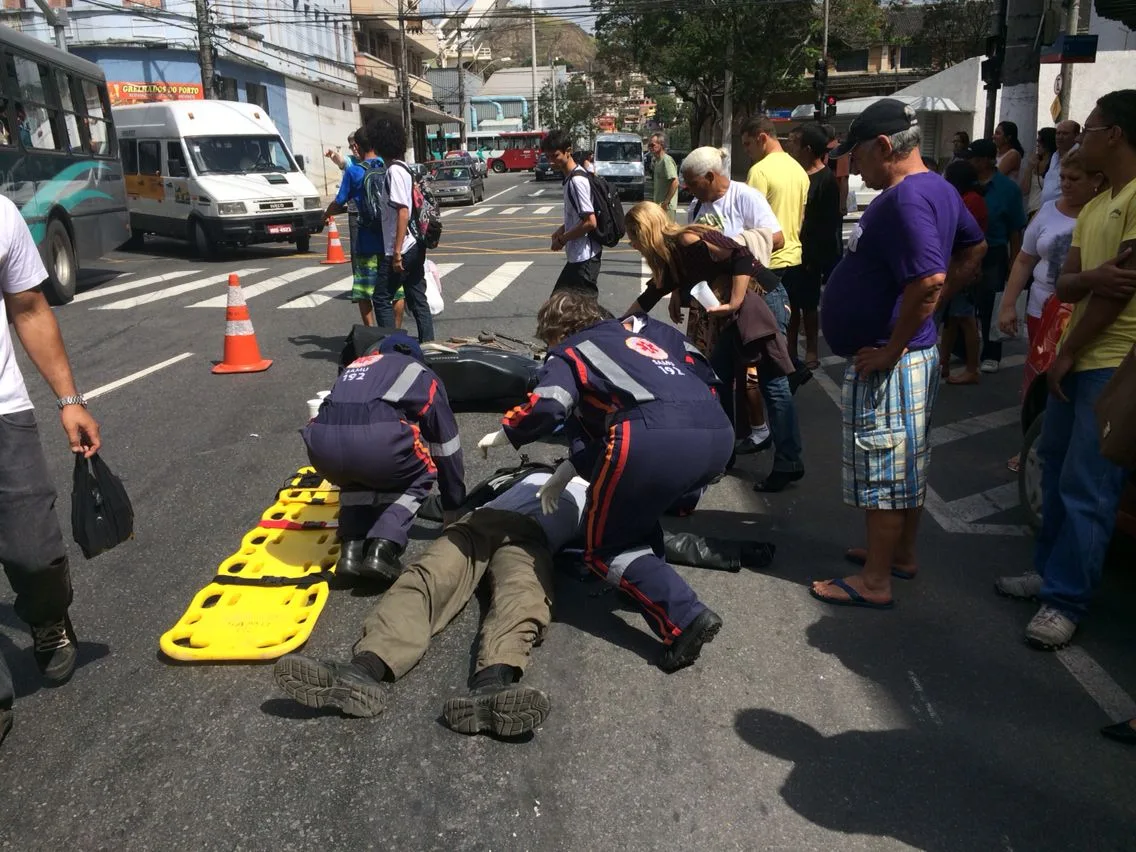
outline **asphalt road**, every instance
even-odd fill
[[[1021,437],[1013,415],[1021,369],[1009,367],[976,387],[944,387],[934,417],[939,431],[917,580],[895,584],[896,610],[881,612],[829,608],[807,596],[808,581],[843,573],[842,549],[862,542],[862,517],[841,505],[837,393],[842,367],[832,363],[798,393],[808,477],[782,495],[757,495],[749,486],[769,468],[770,456],[748,457],[709,494],[691,526],[777,543],[777,560],[768,571],[733,574],[681,569],[726,625],[695,667],[667,676],[648,662],[658,649],[638,615],[597,584],[562,579],[556,620],[526,679],[552,695],[553,713],[525,743],[461,737],[438,721],[444,698],[465,688],[480,606],[474,603],[440,636],[418,668],[389,690],[389,709],[375,720],[351,720],[301,709],[278,694],[268,665],[181,665],[163,659],[157,642],[272,501],[277,487],[305,459],[299,434],[313,393],[331,386],[341,342],[357,314],[344,297],[349,267],[319,265],[322,256],[256,248],[211,264],[195,261],[185,246],[153,239],[141,253],[115,253],[89,272],[81,295],[57,312],[82,389],[107,388],[91,405],[103,428],[106,460],[127,482],[137,513],[137,539],[87,563],[72,546],[80,669],[64,689],[42,689],[6,585],[0,592],[0,648],[17,679],[16,725],[0,752],[0,848],[144,849],[651,850],[662,848],[768,850],[1107,850],[1136,849],[1133,754],[1096,733],[1113,716],[1136,714],[1132,561],[1118,558],[1074,649],[1055,656],[1028,649],[1021,633],[1034,608],[995,597],[993,577],[1029,567],[1030,545],[1005,464]],[[526,338],[563,261],[546,243],[560,216],[559,187],[520,176],[491,176],[484,205],[447,213],[444,243],[432,256],[444,270],[445,313],[436,318],[439,337],[494,331]],[[208,370],[222,348],[224,276],[240,269],[260,347],[276,363],[264,374],[220,377]],[[334,591],[306,648],[316,655],[346,656],[372,599]],[[22,355],[68,531],[71,462],[46,388]],[[631,302],[643,277],[638,256],[623,248],[605,252],[601,296],[616,310]],[[470,448],[497,420],[487,413],[459,416],[463,443]],[[487,462],[466,452],[471,483],[516,457],[501,449]],[[417,526],[411,555],[436,533],[436,524]],[[106,386],[165,362],[162,368],[115,387]]]

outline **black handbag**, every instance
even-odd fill
[[[85,556],[89,559],[133,537],[134,514],[131,502],[122,483],[97,454],[86,460],[77,453],[74,464],[71,514],[73,537]]]

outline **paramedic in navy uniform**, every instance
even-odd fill
[[[510,443],[516,448],[549,435],[563,423],[572,439],[572,455],[541,489],[546,511],[551,511],[562,488],[577,472],[590,481],[585,518],[585,560],[590,569],[629,595],[642,610],[650,626],[667,646],[658,664],[670,672],[695,662],[704,643],[713,640],[723,620],[705,605],[663,557],[660,517],[680,498],[703,487],[724,470],[733,448],[733,428],[702,373],[711,374],[692,345],[663,347],[646,336],[629,330],[585,292],[567,290],[555,292],[538,313],[537,336],[550,345],[548,356],[529,401],[506,414],[501,429],[484,437],[478,445],[487,456],[489,447]]]

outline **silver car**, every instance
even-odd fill
[[[482,176],[475,173],[471,167],[466,165],[456,165],[454,166],[442,166],[434,172],[431,181],[431,189],[438,203],[443,204],[449,203],[474,204],[484,199],[484,180]]]

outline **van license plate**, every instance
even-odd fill
[[[287,234],[292,232],[292,226],[289,224],[270,224],[266,226],[267,233],[275,235],[280,234]]]

